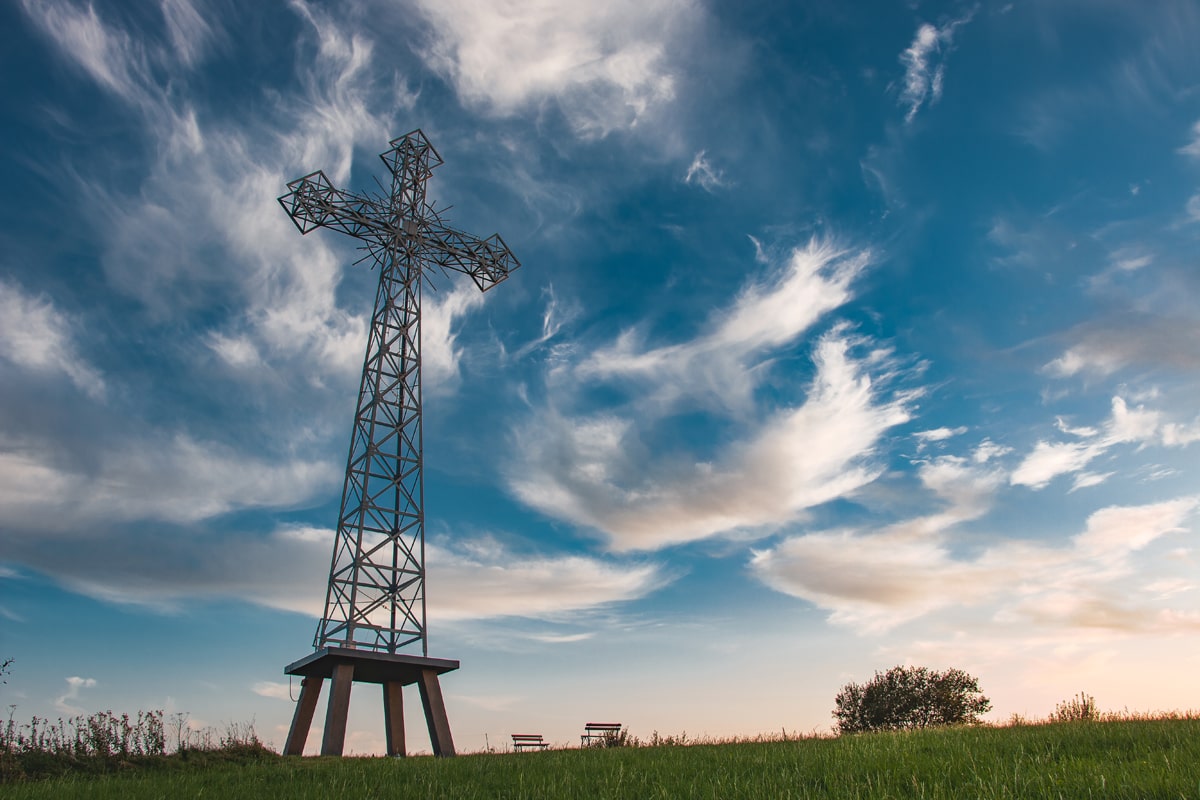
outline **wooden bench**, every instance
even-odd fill
[[[531,749],[535,748],[545,750],[550,744],[544,740],[542,734],[511,734],[514,750],[518,752],[525,749]]]
[[[622,729],[622,723],[606,723],[588,722],[585,726],[585,732],[581,737],[581,748],[603,742],[619,736]]]

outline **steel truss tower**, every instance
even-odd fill
[[[287,673],[306,676],[285,753],[301,753],[323,678],[334,678],[322,752],[341,754],[350,686],[352,680],[383,683],[389,754],[404,750],[400,685],[419,683],[435,754],[454,754],[436,675],[458,667],[458,662],[428,658],[425,585],[420,330],[421,289],[433,269],[466,273],[483,292],[505,279],[520,264],[497,233],[484,240],[448,227],[426,196],[426,183],[442,160],[420,129],[392,141],[381,157],[392,177],[388,194],[357,195],[335,188],[321,170],[289,183],[279,201],[302,234],[324,227],[359,239],[368,259],[379,268],[379,281],[359,391],[324,610],[314,641],[316,653],[287,667]],[[401,649],[420,644],[420,656],[403,654]]]

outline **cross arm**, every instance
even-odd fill
[[[427,248],[426,255],[429,261],[444,269],[454,270],[469,275],[481,291],[486,291],[508,277],[509,273],[519,267],[520,263],[497,233],[482,239],[461,231],[435,223],[422,231],[422,237]]]
[[[342,232],[357,238],[370,238],[387,235],[387,231],[381,220],[382,216],[373,201],[335,188],[321,170],[287,183],[289,192],[277,199],[302,234],[306,234],[319,227],[325,227]]]

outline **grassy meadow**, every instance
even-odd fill
[[[1200,719],[1194,717],[1028,725],[959,727],[800,740],[467,755],[456,758],[283,758],[265,751],[240,763],[212,761],[191,765],[167,758],[124,768],[116,774],[19,781],[0,786],[0,796],[14,800],[29,798],[273,798],[506,798],[966,798],[1200,798]]]

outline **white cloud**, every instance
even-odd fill
[[[920,25],[911,44],[899,57],[906,70],[903,89],[900,98],[901,103],[907,105],[906,121],[911,122],[923,104],[932,105],[940,99],[944,83],[946,56],[950,50],[956,29],[970,20],[973,14],[969,14],[962,18],[951,21],[940,28],[927,23]]]
[[[537,338],[521,346],[511,357],[513,361],[518,361],[559,336],[565,326],[571,323],[581,312],[581,306],[577,303],[566,303],[559,299],[551,283],[541,290],[546,302],[542,316],[542,330]],[[562,343],[560,350],[570,350],[572,345]]]
[[[1080,472],[1077,476],[1070,491],[1073,492],[1081,489],[1099,485],[1115,474],[1115,472],[1101,473],[1096,473]]]
[[[23,292],[19,286],[0,279],[0,358],[30,371],[65,374],[76,387],[94,399],[102,399],[106,391],[105,381],[99,371],[87,363],[77,350],[73,338],[79,326],[56,308],[48,298],[32,296]]]
[[[95,7],[89,4],[85,11],[72,3],[59,0],[21,0],[25,12],[59,48],[64,56],[86,72],[96,83],[130,103],[139,104],[145,101],[145,87],[149,79],[149,64],[145,49],[128,34],[108,26],[98,17]]]
[[[547,411],[518,436],[522,460],[509,474],[509,483],[522,502],[553,516],[605,532],[615,550],[644,550],[791,521],[800,511],[852,493],[875,479],[879,469],[870,463],[886,430],[908,420],[910,395],[885,396],[871,380],[870,369],[887,369],[876,353],[861,361],[850,357],[851,342],[839,328],[821,339],[814,355],[817,371],[804,403],[775,412],[713,462],[666,456],[651,457],[636,435],[632,421],[611,416],[570,419]],[[662,378],[676,380],[668,371]]]
[[[73,590],[105,601],[171,609],[199,601],[231,598],[318,618],[323,610],[334,531],[328,529],[298,526],[280,528],[265,536],[240,535],[228,537],[195,532],[140,538],[114,531],[104,541],[79,541],[68,551],[39,541],[19,543],[22,562],[59,580]],[[560,620],[581,612],[638,599],[669,583],[674,577],[657,563],[597,558],[582,555],[516,551],[488,538],[449,541],[436,538],[426,540],[427,593],[431,621],[464,621],[508,617]]]
[[[1056,425],[1061,430],[1082,440],[1071,442],[1057,442],[1039,441],[1012,473],[1011,484],[1040,489],[1060,475],[1080,472],[1094,460],[1120,444],[1136,444],[1142,447],[1154,444],[1171,447],[1184,446],[1200,439],[1200,431],[1188,426],[1164,421],[1162,412],[1139,405],[1131,408],[1123,396],[1112,397],[1110,416],[1099,429],[1089,427],[1071,428],[1060,418]],[[1072,490],[1098,484],[1113,473],[1079,475]]]
[[[1107,425],[1105,442],[1111,444],[1127,442],[1150,442],[1156,438],[1162,422],[1160,412],[1148,410],[1142,405],[1130,408],[1124,398],[1118,396],[1112,399],[1111,416]]]
[[[531,634],[527,637],[535,641],[552,644],[566,644],[589,640],[595,636],[594,632],[585,632],[573,634]]]
[[[312,399],[327,378],[341,382],[360,370],[373,291],[339,306],[342,277],[352,256],[351,241],[323,232],[302,238],[276,201],[288,181],[320,167],[337,185],[346,186],[355,150],[385,148],[394,124],[391,115],[413,107],[401,75],[381,74],[370,41],[321,5],[289,4],[303,23],[297,49],[299,90],[258,103],[250,123],[195,109],[171,86],[221,39],[215,22],[187,0],[166,0],[163,7],[170,46],[154,43],[92,8],[62,2],[27,0],[25,10],[62,54],[135,115],[146,137],[146,174],[132,191],[78,176],[82,214],[89,216],[103,243],[102,264],[110,287],[140,301],[150,321],[199,327],[207,352],[166,353],[198,371],[224,364],[231,383],[213,388],[278,411]],[[14,531],[5,552],[77,590],[107,600],[168,607],[198,598],[235,597],[276,607],[319,614],[331,545],[291,529],[274,535],[204,533],[196,524],[238,510],[296,508],[336,489],[341,467],[306,452],[312,430],[278,432],[278,418],[271,418],[263,434],[283,441],[234,446],[184,432],[155,427],[106,445],[72,452],[36,436],[0,436],[0,514]],[[39,335],[37,345],[6,335],[4,355],[70,372],[78,384],[100,379],[71,351],[70,327],[47,302],[26,297],[1,285],[0,331],[19,322],[27,333],[41,325],[57,335]],[[454,324],[482,299],[473,287],[428,295],[423,317],[425,385],[431,391],[451,391],[459,373]],[[660,575],[653,566],[543,560],[533,562],[594,593],[584,603],[609,603],[654,586]],[[152,523],[166,531],[149,539],[125,522]],[[508,564],[519,580],[537,578]],[[503,613],[523,613],[521,603],[510,603]],[[464,618],[473,611],[448,601]],[[188,317],[194,309],[204,309],[203,320]],[[481,578],[497,565],[481,564]],[[228,313],[213,321],[213,308]]]
[[[952,428],[940,427],[938,428],[915,432],[913,435],[917,441],[918,447],[918,451],[922,451],[931,443],[942,442],[965,433],[969,430],[965,427]]]
[[[1117,630],[1129,634],[1197,630],[1197,616],[1191,609],[1164,607],[1160,585],[1173,571],[1169,558],[1157,557],[1135,563],[1134,556],[1165,536],[1186,531],[1185,522],[1200,504],[1194,496],[1155,504],[1101,509],[1088,518],[1085,530],[1061,545],[997,539],[974,557],[953,556],[952,545],[963,538],[953,524],[930,523],[931,518],[921,518],[873,532],[852,531],[824,532],[789,537],[774,548],[754,553],[750,570],[771,588],[811,602],[829,611],[831,621],[866,631],[880,631],[935,612],[956,617],[956,625],[1006,627],[1031,632],[1034,628],[1056,630],[1087,629]]]
[[[514,552],[489,539],[462,543],[442,542],[425,544],[429,574],[428,592],[431,618],[447,620],[466,620],[508,616],[550,619],[565,617],[573,613],[642,597],[668,583],[671,579],[659,566],[651,563],[609,560],[577,555],[545,555]]]
[[[1005,446],[998,445],[989,439],[985,439],[976,449],[972,455],[972,460],[978,463],[982,464],[1007,454],[1011,452],[1012,448]]]
[[[1184,531],[1183,521],[1197,506],[1197,498],[1182,498],[1174,501],[1135,507],[1110,507],[1099,510],[1088,518],[1085,532],[1074,537],[1074,545],[1083,555],[1111,565],[1130,553],[1144,548],[1156,539],[1166,534]]]
[[[917,391],[904,391],[891,385],[901,368],[890,351],[838,324],[818,340],[811,357],[816,370],[802,403],[778,398],[772,406],[760,408],[755,394],[762,383],[776,378],[771,364],[824,316],[851,299],[851,284],[870,262],[868,251],[843,249],[815,239],[759,278],[750,279],[726,309],[717,309],[693,340],[648,346],[638,328],[624,331],[612,342],[578,358],[570,352],[546,370],[549,399],[514,436],[515,458],[506,475],[511,490],[526,504],[546,514],[600,532],[614,551],[650,550],[716,536],[760,536],[812,507],[852,494],[875,479],[881,469],[874,461],[887,430],[908,420]],[[679,414],[700,410],[730,432],[719,445],[703,454],[659,447],[654,439]],[[600,385],[615,388],[628,398],[625,405],[603,413],[566,411]]]
[[[135,520],[155,520],[179,523],[195,522],[235,510],[253,508],[293,508],[336,486],[338,471],[334,465],[297,459],[273,462],[251,456],[227,446],[178,434],[128,440],[82,459],[78,450],[59,454],[37,442],[0,441],[0,514],[11,526],[56,533],[76,532],[83,537],[96,526]]]
[[[1062,260],[1074,246],[1072,235],[1064,231],[1057,223],[1051,213],[1035,219],[1021,218],[1014,220],[999,216],[993,219],[987,235],[988,240],[1006,252],[991,259],[995,264],[1033,270],[1044,271],[1048,265]]]
[[[963,522],[979,518],[989,510],[994,493],[1003,483],[1003,473],[957,457],[945,456],[922,465],[918,473],[923,486],[945,504],[941,511],[895,524],[876,533],[863,534],[850,530],[824,532],[788,537],[775,547],[755,552],[749,565],[753,574],[773,589],[812,601],[832,611],[831,620],[875,630],[885,628],[956,603],[973,603],[984,585],[984,568],[948,570],[950,558],[944,540],[944,532]]]
[[[334,17],[298,1],[290,6],[307,24],[316,52],[306,53],[299,76],[303,90],[267,107],[255,130],[223,126],[216,115],[201,116],[171,89],[171,82],[199,58],[218,35],[188,0],[172,0],[163,6],[171,46],[146,40],[101,19],[93,7],[82,10],[66,2],[25,0],[26,11],[68,60],[78,62],[99,85],[113,92],[141,115],[152,158],[145,178],[135,192],[122,194],[103,182],[80,178],[81,210],[106,240],[102,261],[110,286],[140,300],[156,318],[175,320],[201,303],[231,309],[230,319],[218,320],[208,342],[212,352],[236,370],[262,372],[264,365],[286,366],[290,374],[315,383],[328,373],[351,374],[360,367],[370,297],[346,311],[337,305],[337,292],[347,258],[336,254],[334,236],[300,237],[276,202],[287,181],[320,167],[339,185],[347,181],[355,147],[384,148],[392,128],[388,114],[412,105],[413,98],[402,90],[400,78],[381,82],[372,67],[371,42],[342,28]],[[152,55],[162,69],[146,67]]]
[[[162,0],[161,8],[166,22],[173,51],[182,63],[189,66],[197,64],[202,58],[215,37],[215,32],[205,17],[190,0]]]
[[[1190,424],[1168,423],[1162,426],[1161,435],[1163,444],[1169,447],[1185,446],[1200,440],[1200,417]]]
[[[650,385],[653,398],[665,407],[682,401],[742,410],[748,406],[755,383],[746,375],[766,351],[794,342],[823,316],[851,299],[850,286],[870,262],[869,250],[849,251],[815,239],[804,248],[794,250],[787,261],[762,280],[749,283],[740,293],[731,308],[713,317],[706,333],[689,342],[658,347],[645,347],[637,330],[623,331],[614,344],[595,351],[575,372],[576,378],[632,381]]]
[[[705,190],[711,192],[715,189],[725,185],[723,171],[716,168],[707,160],[705,150],[700,150],[696,154],[685,175],[684,182],[688,184],[696,183]]]
[[[298,691],[289,684],[279,682],[267,681],[260,681],[252,685],[251,690],[257,695],[268,698],[293,702],[298,694]]]
[[[913,433],[914,437],[923,442],[932,442],[943,441],[967,432],[968,428],[964,427],[952,428],[942,427]]]
[[[1083,426],[1077,427],[1072,426],[1062,417],[1057,417],[1055,423],[1055,427],[1062,432],[1075,437],[1083,438],[1087,438],[1096,436],[1098,432],[1096,428]]]
[[[1042,488],[1059,475],[1080,471],[1105,451],[1105,447],[1098,443],[1087,444],[1075,442],[1065,443],[1053,443],[1039,440],[1031,452],[1012,473],[1011,482],[1015,485],[1025,485],[1037,489]]]
[[[453,328],[456,321],[483,304],[485,296],[473,283],[463,281],[455,284],[451,289],[435,293],[425,291],[421,311],[421,363],[423,390],[428,396],[452,394],[460,382],[459,363],[462,351],[456,347],[456,334]]]
[[[503,4],[478,0],[418,0],[417,9],[432,27],[433,38],[424,55],[429,64],[451,80],[464,102],[492,114],[509,115],[549,99],[557,103],[576,132],[585,136],[603,136],[611,130],[637,125],[643,115],[674,97],[676,79],[669,62],[674,37],[697,11],[689,0],[616,0],[604,3],[548,3],[537,0],[512,0]]]
[[[55,699],[54,706],[56,710],[63,714],[71,716],[83,715],[85,710],[73,704],[80,699],[80,693],[83,689],[94,688],[97,684],[96,679],[74,676],[66,678],[67,687],[65,693]]]
[[[1133,272],[1144,268],[1153,263],[1153,256],[1135,249],[1122,249],[1112,254],[1111,259],[1115,268],[1125,272]]]
[[[1200,192],[1190,197],[1186,205],[1186,212],[1191,221],[1200,221]]]
[[[1108,376],[1131,367],[1144,369],[1155,367],[1177,371],[1192,372],[1200,371],[1200,352],[1195,348],[1181,347],[1179,342],[1200,340],[1200,321],[1180,317],[1139,315],[1102,320],[1080,326],[1066,335],[1076,341],[1058,357],[1045,365],[1042,370],[1053,376],[1062,378],[1084,375]]]
[[[922,485],[946,505],[946,510],[926,519],[937,523],[938,528],[981,517],[990,508],[993,495],[1004,482],[1003,470],[983,466],[984,462],[975,459],[969,460],[954,456],[942,456],[920,466],[918,473]]]
[[[954,604],[973,604],[986,596],[990,574],[980,565],[954,566],[945,548],[936,541],[908,541],[877,535],[861,535],[848,531],[811,534],[788,538],[772,549],[755,552],[749,567],[762,582],[780,592],[804,599],[830,611],[830,621],[870,631],[879,631]]]
[[[1200,120],[1193,125],[1191,132],[1191,141],[1186,145],[1180,148],[1177,152],[1191,157],[1200,159]]]

